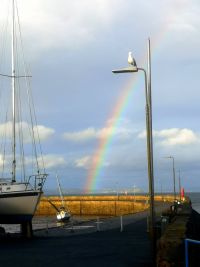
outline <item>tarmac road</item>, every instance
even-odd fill
[[[123,216],[123,232],[120,231],[120,218],[118,217],[107,219],[100,224],[99,232],[97,229],[96,221],[87,222],[73,227],[74,233],[68,224],[68,227],[55,228],[36,232],[32,240],[25,240],[16,237],[12,237],[1,240],[0,249],[0,266],[7,267],[12,266],[19,267],[29,266],[40,267],[49,266],[95,267],[113,267],[123,267],[127,266],[136,267],[149,267],[153,266],[152,262],[151,243],[147,231],[147,227],[146,212],[136,214]]]

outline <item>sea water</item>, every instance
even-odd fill
[[[188,192],[190,193],[185,193],[185,195],[189,197],[192,203],[192,208],[199,213],[200,213],[200,192]]]

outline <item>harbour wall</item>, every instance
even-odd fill
[[[156,267],[180,267],[185,266],[185,262],[184,239],[190,237],[191,239],[191,233],[195,234],[197,240],[197,224],[200,225],[199,221],[200,215],[196,215],[197,213],[193,211],[189,198],[186,198],[186,201],[178,205],[176,209],[171,209],[163,213],[161,217],[161,237],[157,240],[157,244]],[[200,235],[200,230],[198,230],[198,238]],[[195,253],[192,257],[193,258],[197,257]],[[194,264],[189,266],[198,266]],[[192,237],[194,238],[194,234]]]
[[[71,214],[76,215],[87,215],[108,216],[117,216],[121,215],[134,213],[146,210],[149,206],[149,197],[142,195],[132,196],[120,195],[118,196],[64,196],[64,202],[66,207],[70,212]],[[51,196],[47,197],[42,197],[36,212],[36,215],[47,216],[51,215],[55,215],[56,210],[50,203],[50,202],[58,208],[62,206],[62,202],[60,196]],[[155,201],[173,202],[173,196],[169,195],[165,195],[163,196],[155,196]]]

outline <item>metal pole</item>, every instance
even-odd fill
[[[151,88],[151,62],[150,43],[150,39],[148,39],[148,51],[147,49],[148,55],[147,59],[148,69],[148,75],[146,75],[146,71],[142,68],[137,68],[137,66],[135,62],[130,66],[126,68],[111,71],[114,73],[125,73],[136,72],[141,69],[144,73],[145,77],[145,86],[146,106],[146,119],[147,151],[147,155],[148,171],[149,189],[150,217],[150,222],[149,226],[151,235],[153,242],[153,247],[155,252],[155,232],[154,205],[154,181],[153,160],[153,148],[152,127],[152,109]]]
[[[176,183],[175,174],[175,168],[174,157],[171,156],[171,157],[173,161],[173,179],[174,193],[174,202],[176,199],[176,188],[175,181]]]
[[[116,189],[117,193],[116,191],[117,195],[117,200],[119,200],[119,195],[118,186],[118,182],[116,182]]]
[[[152,237],[153,243],[155,240],[155,223],[154,204],[154,179],[153,160],[153,146],[152,127],[152,108],[151,89],[151,56],[150,43],[150,39],[148,39],[148,51],[147,70],[147,107],[148,111],[147,112],[148,118],[147,116],[148,123],[147,140],[148,138],[147,144],[148,142],[148,164],[149,168],[148,172],[149,178],[149,188],[150,206],[150,232]]]
[[[97,230],[99,233],[100,229],[100,224],[99,217],[97,217]]]
[[[121,214],[120,219],[120,232],[123,232],[123,216]]]
[[[147,156],[148,172],[149,192],[149,231],[152,238],[153,243],[155,243],[155,222],[154,201],[154,181],[153,160],[153,147],[152,126],[152,110],[151,89],[151,63],[150,44],[150,39],[148,39],[148,47],[147,74],[144,68],[138,68],[138,70],[142,70],[144,72],[145,80],[145,87],[146,107],[146,128],[147,148]]]
[[[13,155],[12,168],[12,182],[15,182],[16,180],[16,132],[15,125],[16,121],[15,110],[15,72],[15,1],[13,0],[12,3],[12,121],[13,134],[12,141],[12,150]]]
[[[185,261],[186,267],[189,267],[188,254],[188,241],[189,240],[185,239]]]
[[[200,245],[200,241],[199,240],[187,239],[189,238],[185,239],[185,261],[186,265],[184,266],[189,267],[189,257],[188,244],[191,243],[195,244]]]
[[[155,241],[155,224],[154,203],[154,181],[153,160],[153,147],[152,126],[152,110],[151,89],[151,63],[150,44],[150,39],[148,39],[148,47],[147,74],[144,68],[138,68],[138,70],[142,70],[144,72],[145,80],[145,87],[146,107],[146,128],[147,148],[147,156],[148,172],[149,192],[149,231],[152,238],[153,242]]]
[[[180,172],[180,168],[179,171],[179,198],[181,202],[181,183]]]
[[[172,159],[172,164],[174,165],[172,165],[173,179],[173,187],[174,201],[175,203],[176,197],[176,184],[175,169],[175,160],[173,156],[170,156],[165,158]]]

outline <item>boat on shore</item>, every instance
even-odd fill
[[[57,211],[56,217],[58,222],[64,222],[69,221],[70,217],[71,219],[71,213],[70,215],[69,211],[67,211],[65,207],[61,206],[63,207],[60,207],[58,213]]]
[[[0,86],[1,90],[0,101],[0,223],[11,224],[21,224],[25,222],[31,222],[34,215],[41,196],[43,192],[43,188],[47,175],[45,170],[38,130],[30,83],[31,76],[29,75],[24,58],[24,54],[21,36],[21,30],[17,5],[16,0],[9,0],[9,5],[11,2],[11,18],[10,25],[11,31],[7,32],[8,24],[7,19],[4,33],[5,41],[1,40],[0,54],[3,58],[0,62]],[[2,63],[8,61],[4,67]],[[6,44],[7,40],[9,40],[10,45]],[[19,60],[22,56],[22,62]],[[28,120],[28,114],[30,115]]]
[[[54,203],[52,201],[50,198],[47,198],[48,201],[51,205],[56,211],[56,218],[57,222],[66,222],[70,220],[71,216],[71,214],[69,210],[66,205],[65,201],[61,187],[59,178],[57,174],[56,175],[57,184],[58,188],[59,194],[61,204],[62,205],[58,206]]]
[[[62,191],[58,175],[56,175],[57,183],[58,187],[61,200],[62,205],[59,208],[57,212],[56,217],[58,222],[65,222],[69,220],[71,216],[70,212],[69,211],[66,206]]]

